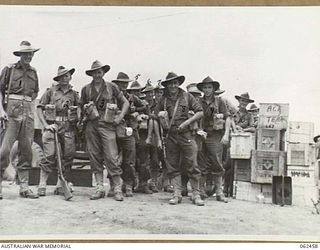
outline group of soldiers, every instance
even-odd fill
[[[21,58],[18,62],[3,69],[0,78],[0,120],[4,130],[0,152],[0,167],[1,177],[5,168],[9,163],[9,154],[14,142],[18,140],[18,151],[17,176],[20,187],[20,196],[26,198],[36,198],[46,195],[47,178],[56,166],[55,133],[62,147],[62,162],[65,179],[69,178],[76,149],[75,144],[76,131],[80,129],[85,135],[86,150],[88,154],[92,171],[95,177],[96,187],[90,199],[94,200],[104,198],[106,194],[104,186],[104,172],[106,168],[111,186],[108,196],[112,196],[116,201],[122,201],[126,197],[132,197],[135,191],[150,194],[158,192],[158,173],[162,170],[165,181],[164,190],[173,193],[168,204],[175,205],[181,203],[182,196],[188,196],[188,182],[192,193],[189,197],[196,206],[203,206],[205,198],[214,193],[217,201],[227,202],[224,192],[228,194],[233,174],[229,151],[231,131],[256,132],[258,108],[253,104],[248,111],[247,105],[254,102],[247,93],[235,96],[240,105],[236,109],[231,102],[220,96],[224,91],[220,89],[220,83],[208,76],[200,82],[188,84],[186,92],[179,86],[185,82],[185,76],[169,72],[165,78],[155,86],[149,82],[144,86],[123,72],[119,72],[118,77],[110,82],[104,81],[104,75],[110,70],[110,66],[97,61],[93,62],[91,68],[84,72],[93,80],[83,87],[80,94],[72,89],[71,80],[75,70],[60,66],[54,79],[55,83],[45,91],[36,108],[36,112],[43,127],[42,140],[44,157],[40,162],[40,181],[37,193],[33,193],[28,185],[30,169],[32,165],[32,146],[34,129],[34,113],[33,100],[37,97],[39,89],[37,71],[29,64],[38,48],[33,48],[28,41],[23,41],[13,54]],[[54,193],[60,195],[63,191],[59,178]],[[0,176],[0,200],[2,197],[1,180]]]

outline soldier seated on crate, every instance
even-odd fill
[[[250,98],[248,92],[247,92],[240,95],[241,96],[237,95],[234,97],[238,100],[239,104],[238,110],[236,114],[234,116],[234,122],[233,127],[236,132],[250,132],[254,133],[255,132],[254,121],[252,114],[246,109],[249,103],[253,103],[255,101],[251,99]]]
[[[62,151],[62,162],[64,169],[64,175],[68,181],[70,178],[70,174],[75,152],[75,130],[78,119],[77,113],[79,102],[79,93],[72,89],[70,82],[75,69],[68,69],[63,66],[59,66],[57,75],[52,79],[59,83],[46,90],[46,91],[41,98],[37,108],[37,113],[40,121],[44,127],[44,131],[42,137],[43,143],[44,157],[40,163],[40,181],[38,191],[39,196],[46,196],[46,186],[49,175],[56,166],[56,155],[54,133],[58,133],[59,142],[61,143]],[[54,194],[63,194],[59,177]]]

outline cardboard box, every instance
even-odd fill
[[[270,184],[258,184],[247,182],[238,181],[234,181],[233,188],[234,188],[233,193],[234,197],[239,200],[251,201],[252,202],[267,203],[271,204],[272,202],[272,185]]]
[[[316,161],[316,152],[315,147],[313,144],[305,143],[289,143],[287,146],[287,153],[288,151],[287,158],[287,165],[303,166],[307,166],[314,165]]]
[[[275,151],[279,151],[281,142],[280,141],[280,130],[271,129],[259,128],[257,130],[257,150]]]
[[[288,140],[289,142],[308,143],[313,143],[314,131],[314,123],[310,122],[298,122],[290,121],[289,123]]]
[[[243,132],[239,133],[232,133],[231,136],[231,140],[230,155],[232,159],[250,159],[251,155],[251,150],[255,150],[255,134],[246,132]]]
[[[258,126],[259,128],[263,128],[276,129],[280,130],[282,129],[286,130],[288,126],[289,106],[289,104],[277,103],[260,103],[259,117]]]
[[[239,181],[251,182],[251,160],[249,159],[236,159],[232,162],[234,162],[234,180]]]
[[[251,182],[256,183],[267,183],[272,184],[272,176],[278,176],[285,175],[286,156],[286,152],[282,151],[262,151],[256,150],[258,151],[252,151],[251,164]]]

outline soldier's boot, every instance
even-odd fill
[[[207,199],[208,197],[207,193],[205,191],[205,186],[206,176],[204,176],[202,175],[200,179],[200,195],[201,199]]]
[[[151,181],[150,186],[151,191],[154,193],[158,193],[159,191],[155,182],[153,181]]]
[[[33,199],[39,198],[38,194],[34,194],[31,189],[30,189],[28,185],[29,179],[29,170],[18,170],[18,177],[20,185],[20,192],[19,190],[20,197],[26,198]]]
[[[153,194],[153,192],[149,187],[148,183],[146,182],[142,182],[141,185],[141,189],[142,193],[149,194]]]
[[[181,178],[182,191],[181,192],[182,196],[188,196],[188,190],[187,186],[188,186],[189,177],[185,175],[182,175]]]
[[[214,179],[216,190],[216,200],[221,202],[228,203],[228,200],[226,199],[222,189],[222,176],[215,176]]]
[[[172,192],[174,192],[173,187],[170,183],[169,179],[167,178],[169,177],[165,177],[163,182],[163,186],[164,192],[174,193]]]
[[[96,191],[91,195],[90,200],[97,200],[105,197],[105,192],[103,182],[103,172],[95,172],[94,174],[96,182]]]
[[[158,179],[158,171],[154,171],[153,173],[152,171],[152,177],[150,183],[150,188],[153,193],[158,193],[159,191],[157,187]]]
[[[214,191],[213,190],[213,186],[212,181],[213,183],[212,176],[211,174],[208,174],[206,178],[206,180],[205,191],[208,197],[213,195]]]
[[[193,204],[197,205],[198,206],[204,206],[204,201],[201,199],[200,194],[200,182],[199,180],[195,178],[191,178],[190,181],[190,182],[192,189],[192,200]]]
[[[112,179],[113,178],[109,178],[110,187],[109,191],[107,195],[107,197],[114,197],[115,193],[114,190],[114,183]]]
[[[44,171],[41,168],[40,173],[40,179],[38,189],[38,195],[41,196],[46,196],[46,189],[48,177],[49,177],[49,173]]]
[[[112,179],[113,179],[114,187],[114,199],[117,201],[123,201],[124,197],[123,199],[122,188],[121,190],[122,185],[122,181],[120,177],[121,176],[113,176]]]
[[[169,200],[169,204],[172,205],[176,205],[180,203],[181,203],[182,199],[181,190],[181,176],[177,176],[171,179],[171,183],[173,186],[174,191],[173,193],[173,197]]]
[[[129,184],[125,185],[125,196],[128,197],[133,197],[133,190],[132,185],[127,185]]]

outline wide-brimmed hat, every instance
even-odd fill
[[[108,65],[103,65],[100,61],[96,60],[92,63],[91,69],[85,71],[86,74],[90,76],[92,76],[92,74],[95,70],[102,69],[103,69],[106,74],[110,69],[110,66]]]
[[[250,108],[247,110],[250,112],[256,111],[260,109],[254,104],[251,104]]]
[[[22,41],[20,44],[20,48],[12,53],[16,56],[20,56],[22,53],[35,52],[41,49],[39,48],[34,48],[32,47],[30,42],[26,41]]]
[[[179,76],[173,72],[169,72],[166,77],[167,78],[160,83],[165,87],[166,87],[166,85],[170,82],[174,80],[178,80],[180,86],[185,80],[185,76],[181,75],[182,76]]]
[[[160,79],[155,87],[155,91],[159,90],[163,90],[165,87],[161,84],[161,80]]]
[[[147,82],[147,83],[144,88],[143,88],[141,92],[144,93],[155,90],[155,87],[149,82]]]
[[[58,69],[57,74],[58,75],[53,78],[54,81],[58,81],[60,77],[68,73],[69,71],[71,76],[75,71],[75,69],[74,68],[70,69],[68,69],[63,66],[59,66]]]
[[[187,86],[187,92],[192,93],[202,94],[202,93],[197,87],[197,83],[192,83],[188,85]]]
[[[252,103],[255,101],[251,99],[250,98],[249,93],[247,92],[244,93],[240,95],[241,96],[237,95],[235,97],[237,100],[242,99],[246,100],[250,103]]]
[[[209,76],[208,76],[202,80],[203,81],[197,84],[197,88],[201,91],[202,91],[203,85],[208,84],[212,84],[214,89],[214,91],[215,91],[220,88],[220,84],[219,82],[214,80]]]
[[[143,86],[137,81],[133,81],[130,86],[129,86],[127,90],[130,90],[128,91],[133,90],[139,90],[143,89]]]
[[[117,76],[117,79],[111,81],[117,84],[118,83],[123,82],[128,83],[132,81],[127,74],[123,72],[119,72]]]
[[[315,143],[317,143],[317,139],[320,138],[320,135],[318,135],[313,138],[313,139]]]
[[[220,88],[214,91],[215,96],[216,95],[219,95],[225,92],[225,90],[221,90]]]

